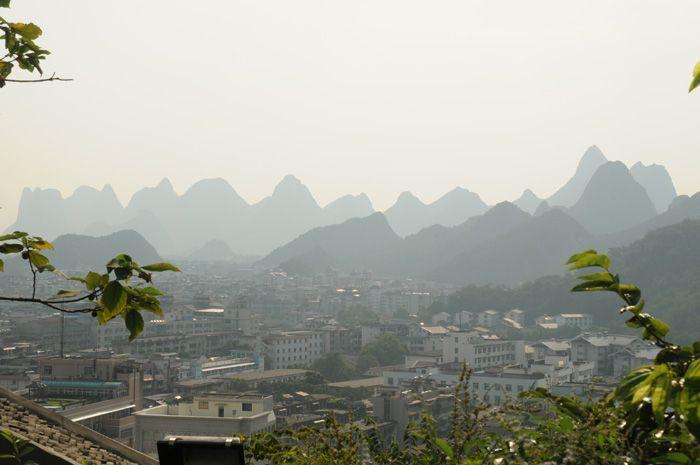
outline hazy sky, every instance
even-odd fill
[[[13,8],[2,14],[12,20],[34,20],[45,29],[40,43],[53,52],[44,68],[77,79],[71,83],[8,85],[0,94],[0,227],[12,223],[23,186],[57,187],[67,196],[81,183],[96,186],[111,183],[124,203],[136,189],[169,176],[179,193],[201,177],[225,177],[249,202],[262,199],[285,174],[293,173],[305,183],[323,205],[341,194],[366,192],[380,210],[387,207],[405,189],[430,202],[457,185],[479,192],[488,203],[516,197],[528,186],[541,196],[551,195],[573,171],[585,147],[595,143],[612,159],[665,163],[681,193],[700,191],[700,94],[686,95],[692,67],[700,57],[700,1],[588,0],[582,1],[496,0],[420,1],[398,0],[245,0],[124,0],[117,2],[89,0],[13,0]]]

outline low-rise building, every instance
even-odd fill
[[[499,405],[515,399],[520,393],[539,388],[548,388],[547,380],[545,375],[541,373],[517,373],[505,372],[501,370],[490,370],[488,371],[481,371],[473,373],[470,379],[472,396],[476,402],[486,403],[494,405]]]
[[[657,347],[647,347],[638,349],[626,348],[613,354],[612,353],[613,372],[613,376],[620,378],[624,376],[631,371],[642,366],[653,364],[655,358],[661,349]]]
[[[517,364],[522,364],[525,360],[525,345],[523,341],[515,341],[495,339],[486,339],[476,331],[463,331],[459,332],[452,332],[443,341],[443,363],[455,362],[464,363],[477,370],[492,367]]]
[[[633,350],[637,350],[652,347],[650,344],[634,336],[603,333],[584,333],[571,340],[571,359],[574,361],[584,361],[593,362],[594,366],[594,375],[604,375],[611,376],[614,374],[612,353],[613,354],[627,348]]]
[[[193,402],[184,402],[174,405],[162,405],[136,412],[135,416],[134,445],[136,449],[148,454],[157,454],[156,445],[157,441],[171,435],[204,436],[241,435],[249,436],[254,433],[271,431],[275,428],[276,418],[273,408],[273,400],[272,396],[246,394],[238,395],[212,393],[193,398]]]

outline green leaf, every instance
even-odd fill
[[[144,326],[144,322],[143,318],[140,313],[136,310],[131,309],[127,314],[125,318],[125,322],[126,326],[130,333],[129,342],[133,341],[143,330]]]
[[[597,250],[590,249],[583,252],[573,255],[567,260],[566,264],[571,264],[576,262],[582,258],[588,255],[595,254],[597,254]]]
[[[122,286],[118,281],[110,281],[105,288],[100,301],[102,305],[108,312],[107,316],[111,318],[119,314],[124,308],[127,302],[127,295]]]
[[[689,92],[691,92],[699,86],[700,86],[700,62],[698,62],[695,66],[693,73],[693,80],[692,80],[689,88]]]
[[[90,271],[86,275],[84,280],[86,287],[89,291],[92,291],[101,285],[102,281],[102,276],[98,273]]]
[[[84,291],[78,290],[59,290],[55,295],[51,297],[51,300],[75,297],[81,294]]]
[[[0,79],[4,79],[8,77],[11,73],[13,69],[14,65],[13,63],[9,62],[4,62],[0,61]]]
[[[619,287],[619,292],[623,294],[632,304],[632,305],[636,305],[639,301],[641,297],[641,290],[636,286],[632,285],[620,284]]]
[[[4,270],[4,261],[0,259],[0,272],[3,272]]]
[[[678,465],[691,464],[691,460],[688,456],[683,453],[679,452],[668,452],[663,455],[656,457],[652,459],[651,463],[655,464]]]
[[[653,413],[658,425],[662,425],[664,422],[664,417],[671,387],[671,379],[668,372],[666,372],[655,380],[653,388],[651,390],[651,401]]]
[[[10,27],[18,34],[24,38],[32,41],[35,40],[42,35],[43,32],[40,27],[33,23],[9,23]]]
[[[596,280],[598,281],[589,281],[580,283],[572,288],[570,292],[577,292],[600,291],[615,291],[615,289],[611,289],[611,286],[615,287],[615,283],[604,281]]]
[[[664,338],[668,333],[670,329],[669,325],[661,320],[653,317],[648,317],[647,320],[648,323],[651,327],[651,331],[645,328],[643,335],[643,339],[650,339],[654,337],[660,338]]]
[[[150,286],[148,286],[140,289],[143,294],[154,296],[160,296],[164,294],[159,290],[154,287]]]
[[[26,237],[30,234],[20,231],[16,231],[10,234],[5,234],[4,236],[0,236],[0,241],[10,241],[16,239],[23,239],[21,238]]]
[[[5,8],[9,8],[10,6],[10,1],[12,0],[0,0],[0,7]]]
[[[610,259],[607,255],[595,253],[586,253],[586,254],[574,261],[569,268],[569,270],[573,270],[596,266],[608,270],[610,265]]]
[[[435,440],[435,444],[440,448],[445,455],[446,457],[450,458],[454,457],[454,453],[452,448],[444,439],[436,438]]]
[[[614,283],[615,281],[614,277],[611,273],[607,272],[599,272],[597,273],[589,274],[577,276],[577,280],[578,279],[585,281],[596,281]]]
[[[28,258],[31,263],[41,272],[42,271],[48,270],[52,271],[52,267],[49,262],[49,259],[45,256],[38,252],[33,250],[29,250],[28,254]]]
[[[176,272],[180,272],[180,269],[171,264],[162,262],[159,262],[148,265],[141,267],[145,270],[155,272],[171,271]]]
[[[52,250],[54,249],[53,245],[49,242],[41,238],[34,238],[33,240],[29,240],[28,243],[29,247],[33,248],[37,250],[43,250],[48,249]]]
[[[0,253],[5,254],[10,254],[22,252],[24,250],[24,246],[20,244],[11,243],[8,243],[4,244],[0,244]]]

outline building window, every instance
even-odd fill
[[[242,406],[242,411],[252,412],[252,403],[243,403]]]
[[[206,410],[210,407],[209,406],[207,401],[199,401],[198,406],[199,409],[202,410]]]
[[[218,409],[218,417],[223,418],[224,416],[224,406],[219,406]]]
[[[512,391],[512,386],[511,384],[507,384],[505,385],[506,391]]]

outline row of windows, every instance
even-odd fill
[[[483,383],[483,389],[487,391],[491,389],[498,391],[499,390],[503,390],[504,387],[506,392],[512,392],[513,388],[513,385],[507,384],[494,383],[492,387],[490,383]],[[523,385],[516,385],[517,392],[523,392],[524,390]],[[474,381],[473,386],[474,391],[478,391],[479,387],[479,383]]]
[[[295,348],[284,349],[286,348],[279,349],[275,349],[277,354],[282,353],[290,353],[294,352],[295,353],[297,352],[297,348],[295,347]],[[320,351],[319,350],[313,351],[315,350],[311,350],[310,353],[320,353]],[[301,352],[305,351],[306,350],[302,350],[302,348],[298,348],[298,352]],[[309,349],[307,348],[303,348],[307,350]]]
[[[476,365],[480,365],[489,363],[493,363],[510,361],[514,361],[515,358],[513,354],[508,354],[506,355],[493,356],[485,357],[478,357],[474,360]]]

